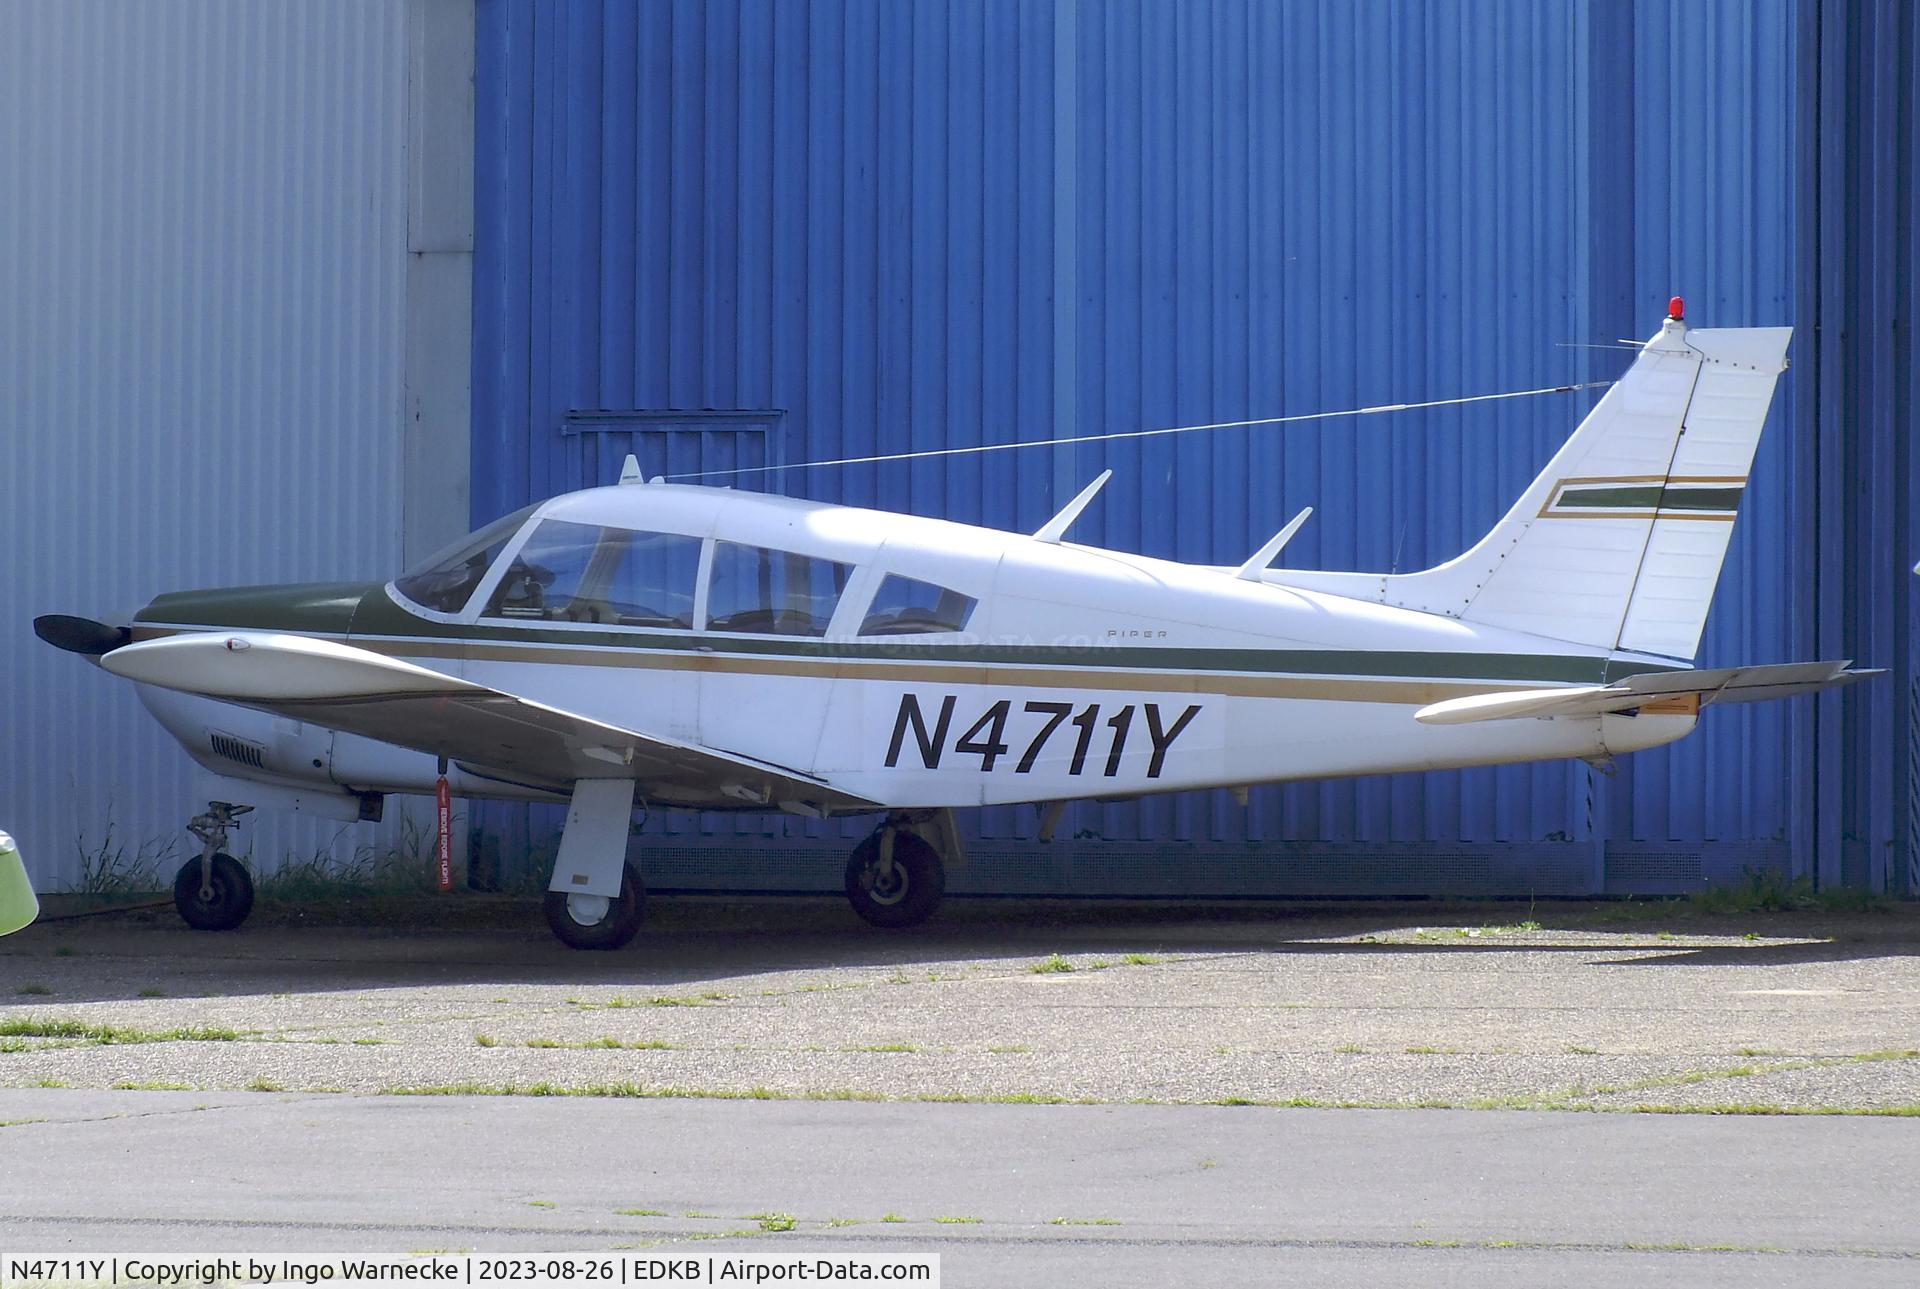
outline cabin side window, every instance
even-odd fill
[[[631,627],[690,628],[701,541],[697,538],[551,520],[543,522],[516,555],[488,602],[486,616]]]
[[[692,629],[702,539],[683,535],[635,532],[627,534],[627,545],[612,575],[607,594],[608,620],[627,626]]]
[[[964,631],[976,605],[976,599],[936,585],[890,573],[881,583],[862,621],[859,634],[865,636],[951,632]]]
[[[707,629],[714,631],[806,636],[824,636],[851,571],[850,565],[788,552],[721,541],[715,543],[709,588]]]

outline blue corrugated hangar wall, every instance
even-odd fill
[[[1682,745],[1634,757],[1611,779],[1574,764],[1334,782],[1258,790],[1245,810],[1223,793],[1074,808],[1058,842],[1037,844],[1032,810],[984,811],[960,890],[1103,892],[1661,892],[1766,866],[1821,882],[1914,891],[1914,683],[1910,439],[1914,18],[1906,5],[1804,1],[1620,4],[997,0],[964,3],[484,0],[479,9],[473,489],[476,522],[555,491],[611,481],[629,449],[650,473],[1088,434],[1529,388],[1617,375],[1627,359],[1610,342],[1650,333],[1677,292],[1699,325],[1796,325],[1796,340],[1701,653],[1703,666],[1850,655],[1895,673],[1841,696],[1718,710]],[[745,485],[1030,531],[1103,466],[1117,472],[1075,537],[1180,560],[1238,561],[1304,504],[1317,513],[1284,557],[1294,567],[1407,570],[1450,558],[1489,526],[1589,406],[1563,396],[1390,417],[751,477]],[[657,886],[831,888],[854,827],[758,817],[649,819],[644,857]],[[480,841],[513,854],[551,834],[550,817],[490,811]]]

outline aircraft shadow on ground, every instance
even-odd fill
[[[1285,904],[954,899],[929,925],[905,932],[867,928],[838,901],[822,898],[666,897],[654,900],[649,923],[633,946],[608,954],[571,951],[550,938],[530,903],[505,925],[312,925],[265,919],[233,932],[201,934],[177,926],[168,910],[42,923],[0,944],[0,1015],[59,1005],[164,996],[174,999],[352,991],[413,986],[565,986],[638,1000],[727,988],[730,977],[881,969],[910,983],[952,972],[953,964],[986,962],[1008,972],[1027,971],[1058,953],[1081,972],[1139,955],[1159,960],[1237,955],[1269,962],[1294,956],[1383,959],[1471,954],[1574,954],[1606,967],[1785,966],[1912,956],[1920,952],[1920,906],[1853,915],[1773,913],[1703,916],[1656,904],[1627,922],[1615,906],[1497,903]],[[1754,942],[1685,943],[1689,938],[1750,935]],[[1555,932],[1588,934],[1555,940]]]

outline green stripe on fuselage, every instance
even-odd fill
[[[849,641],[756,638],[717,633],[560,629],[528,623],[448,623],[417,616],[395,603],[381,584],[310,584],[219,589],[159,596],[135,617],[141,623],[266,630],[370,639],[423,638],[459,642],[674,652],[722,653],[811,659],[1171,671],[1579,684],[1607,684],[1631,675],[1684,669],[1679,665],[1565,654],[1384,650],[1200,648],[1109,645],[915,643],[901,640]]]

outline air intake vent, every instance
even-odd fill
[[[264,769],[264,746],[216,731],[209,731],[211,749],[219,756],[256,769]]]

